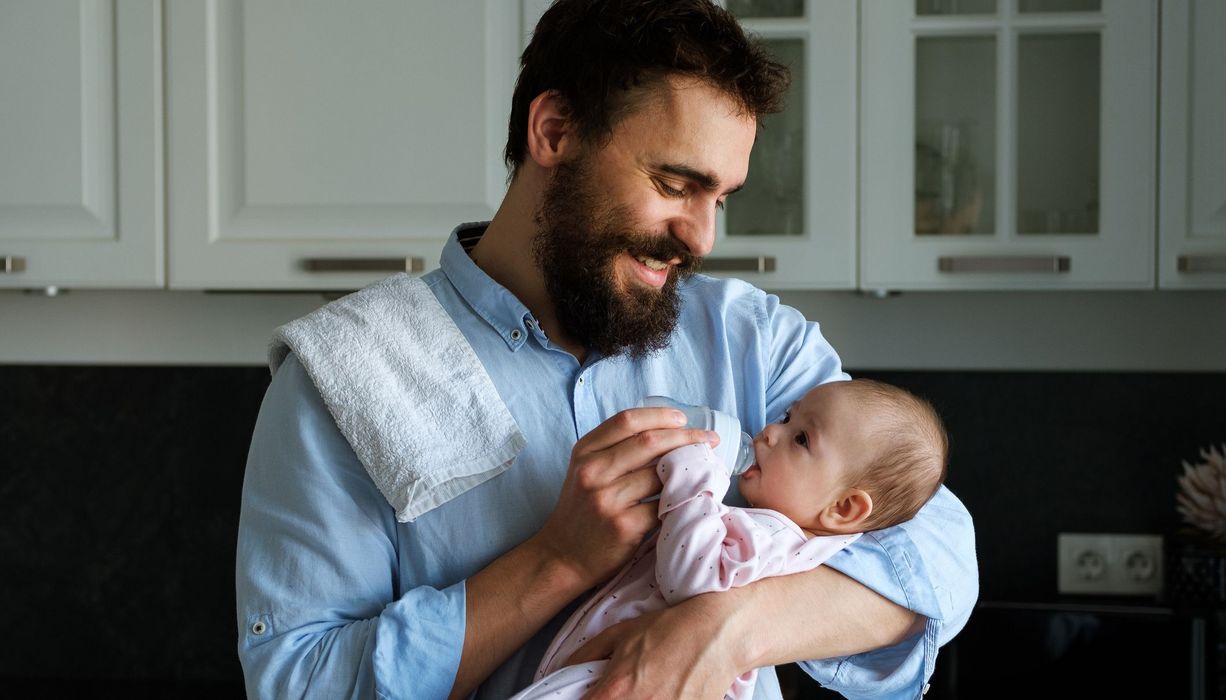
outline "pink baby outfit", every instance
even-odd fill
[[[664,485],[659,503],[660,531],[647,539],[624,568],[566,621],[542,659],[534,683],[514,698],[580,698],[601,676],[606,660],[563,667],[563,663],[585,643],[610,626],[668,606],[705,592],[724,591],[765,577],[785,575],[810,570],[858,538],[859,534],[807,538],[801,528],[779,512],[765,509],[727,507],[721,502],[731,482],[726,468],[705,443],[678,448],[661,458],[656,469]],[[725,695],[730,699],[752,698],[757,670],[740,675]]]

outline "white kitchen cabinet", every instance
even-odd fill
[[[161,4],[155,0],[51,0],[0,3],[0,289],[71,286],[122,288],[158,287],[164,283],[162,206],[161,43]]]
[[[739,277],[768,289],[850,289],[856,284],[856,108],[857,8],[855,0],[727,0],[726,4],[749,32],[760,38],[774,57],[791,67],[792,82],[784,112],[765,117],[751,156],[748,181],[743,189],[729,198],[725,214],[717,219],[717,243],[703,270]]]
[[[1221,36],[1226,27],[1226,4],[1218,0],[1164,0],[1162,10],[1162,59],[1159,254],[1159,285],[1169,289],[1207,288],[1226,289],[1226,47]]]
[[[306,0],[172,0],[167,3],[167,94],[169,286],[178,289],[353,289],[406,266],[419,272],[435,268],[443,241],[457,223],[491,218],[504,193],[507,172],[501,161],[517,64],[519,4],[502,0],[409,1],[405,2]]]
[[[1153,288],[1154,279],[1156,183],[1157,3],[1147,0],[916,0],[912,2],[862,2],[860,228],[862,289],[1106,289]]]

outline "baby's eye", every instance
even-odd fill
[[[796,434],[794,441],[799,445],[803,447],[807,446],[808,442],[806,433],[801,432]]]
[[[790,420],[790,411],[786,411],[782,417],[778,422],[781,424],[787,424]]]

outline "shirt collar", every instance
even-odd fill
[[[464,223],[455,228],[444,246],[440,262],[441,270],[454,287],[476,313],[498,333],[513,351],[521,347],[536,325],[536,321],[524,304],[508,290],[493,280],[472,261],[467,252],[481,239],[489,222]]]

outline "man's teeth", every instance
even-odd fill
[[[649,268],[656,271],[662,271],[668,268],[667,264],[656,259],[640,255],[635,258]]]

